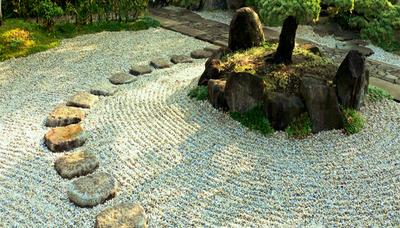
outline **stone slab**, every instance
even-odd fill
[[[158,58],[153,60],[150,63],[150,65],[157,69],[163,69],[168,68],[172,66],[172,64],[168,59]]]
[[[96,216],[95,228],[125,227],[144,228],[148,228],[148,220],[145,211],[142,206],[138,204],[133,204],[123,203],[106,209]]]
[[[130,70],[129,73],[136,76],[147,74],[151,73],[153,70],[150,66],[146,65],[133,65]]]
[[[55,152],[59,152],[71,150],[81,146],[85,143],[86,139],[86,135],[81,125],[77,124],[74,124],[63,127],[58,127],[50,129],[44,136],[44,140],[46,145],[51,151]]]
[[[58,158],[55,162],[55,168],[59,175],[64,178],[71,179],[75,177],[83,176],[94,172],[99,166],[99,162],[95,155],[91,153],[84,151],[78,151],[80,152],[75,152],[68,154],[66,154]]]
[[[189,26],[184,25],[180,24],[182,25],[171,26],[170,29],[177,32],[181,33],[188,36],[194,37],[204,35],[206,34],[206,32],[196,29],[192,28]]]
[[[186,55],[174,55],[172,56],[171,57],[171,62],[175,64],[184,63],[192,63],[193,61],[191,57]]]
[[[400,101],[400,85],[394,84],[378,78],[374,77],[370,77],[370,82],[369,80],[370,85],[372,85],[383,89],[387,91],[398,101]]]
[[[212,52],[208,51],[207,51],[200,49],[201,50],[196,50],[191,52],[190,56],[195,59],[201,59],[210,58],[213,54]]]
[[[90,89],[90,93],[97,96],[111,96],[113,95],[119,90],[118,87],[112,84],[108,83],[101,83],[94,86],[94,87]]]
[[[46,126],[49,127],[55,127],[66,126],[72,124],[76,124],[82,121],[85,117],[85,111],[80,108],[67,106],[58,106],[50,113],[46,120]]]
[[[109,79],[109,80],[112,84],[117,85],[127,84],[131,83],[137,79],[137,78],[132,76],[132,75],[125,73],[115,73],[117,74],[113,74]]]
[[[94,105],[99,99],[98,97],[94,95],[87,92],[78,92],[77,94],[73,96],[68,100],[66,105],[69,106],[77,107],[82,108],[92,108]]]

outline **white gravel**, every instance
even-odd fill
[[[345,42],[340,41],[335,39],[334,36],[320,36],[314,32],[312,26],[304,25],[300,25],[297,32],[296,36],[301,39],[308,40],[317,44],[331,48],[338,48],[340,49],[345,46]],[[371,44],[367,46],[367,47],[373,50],[374,54],[368,57],[370,59],[382,62],[396,66],[400,68],[400,56],[387,52],[380,48]],[[206,19],[217,21],[229,25],[234,13],[233,11],[202,11],[200,12],[194,12]],[[281,31],[281,27],[267,27],[279,32]]]
[[[203,70],[204,60],[197,60],[193,63],[177,65],[165,70],[156,70],[131,84],[121,86],[122,90],[111,97],[102,97],[83,123],[90,136],[84,148],[95,153],[101,162],[98,171],[112,173],[120,184],[116,198],[93,208],[78,208],[68,201],[66,190],[70,182],[59,177],[52,165],[58,156],[44,147],[42,138],[47,130],[43,125],[44,120],[52,109],[78,91],[87,90],[117,71],[128,71],[131,64],[148,63],[151,59],[176,54],[186,54],[209,44],[161,28],[137,32],[107,32],[65,40],[60,47],[28,57],[0,62],[0,226],[11,227],[93,227],[96,215],[105,208],[123,202],[140,202],[148,214],[151,227],[230,226],[286,226],[301,225],[354,226],[400,226],[399,202],[400,198],[400,105],[396,103],[369,104],[363,111],[368,123],[365,130],[356,135],[346,136],[337,131],[324,132],[302,140],[288,140],[282,131],[266,137],[250,132],[224,114],[215,110],[209,104],[191,100],[186,96]]]

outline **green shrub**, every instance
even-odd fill
[[[57,17],[63,15],[63,9],[60,7],[55,3],[50,0],[44,0],[35,6],[34,10],[37,14],[37,15],[45,20],[45,24],[48,29],[51,29],[55,22],[55,17]]]
[[[314,19],[318,19],[320,11],[320,0],[260,0],[258,6],[260,10],[260,15],[264,23],[270,25],[282,25],[283,20],[289,16],[295,16],[299,23],[309,22]]]
[[[343,110],[343,113],[345,118],[344,125],[344,129],[347,134],[354,134],[360,132],[364,127],[365,121],[361,114],[358,112],[352,109],[347,108]]]
[[[373,86],[369,86],[368,89],[368,96],[369,100],[375,102],[377,101],[381,101],[385,99],[393,100],[394,98],[386,90]]]
[[[249,111],[242,114],[237,112],[231,112],[230,115],[233,119],[239,122],[246,127],[247,127],[252,130],[255,130],[260,132],[264,135],[266,135],[274,132],[274,130],[271,126],[266,116],[262,106],[260,105],[259,105],[250,110]]]
[[[311,134],[312,128],[311,120],[308,114],[309,113],[303,113],[302,115],[297,118],[291,123],[289,125],[285,130],[285,131],[289,137],[298,138],[304,138]]]
[[[189,97],[194,98],[197,100],[202,101],[207,99],[208,97],[208,87],[206,86],[198,86],[190,91],[188,95]]]

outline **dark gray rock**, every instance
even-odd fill
[[[227,4],[229,9],[235,10],[240,8],[244,6],[245,4],[245,0],[227,0]]]
[[[244,7],[236,11],[230,24],[229,39],[229,44],[228,46],[230,50],[234,51],[248,49],[257,46],[261,45],[265,40],[264,32],[263,31],[263,27],[259,18],[256,12],[252,9],[248,7]]]
[[[366,72],[365,59],[362,54],[356,51],[350,51],[340,66],[335,77],[334,82],[336,85],[336,89],[338,97],[339,103],[344,106],[358,110],[363,104],[368,88],[369,80],[369,76]]]
[[[172,64],[169,60],[160,58],[156,59],[155,59],[150,62],[150,66],[151,64],[154,68],[158,69],[162,69],[169,68],[173,65]]]
[[[220,80],[216,80],[212,79],[208,81],[208,98],[210,102],[214,108],[219,109],[227,110],[228,108],[227,103],[225,99],[224,93],[226,84],[226,81]]]
[[[312,132],[315,133],[326,130],[337,129],[341,129],[343,126],[343,116],[341,112],[336,93],[335,87],[329,86],[324,82],[320,80],[315,79],[311,77],[303,77],[300,88],[300,92],[303,98],[305,105],[310,116],[311,121],[312,125]]]
[[[171,58],[171,62],[175,64],[184,63],[192,63],[193,61],[191,57],[186,55],[173,55]]]
[[[153,69],[149,66],[148,65],[144,65],[142,66],[132,66],[129,72],[131,74],[136,76],[141,75],[147,74],[151,73]]]
[[[109,80],[112,84],[117,85],[127,84],[132,82],[136,80],[137,78],[130,75],[126,73],[115,73],[117,74],[113,74],[109,79]]]
[[[204,50],[207,51],[214,53],[219,52],[222,47],[217,45],[214,45],[206,47],[205,46]]]
[[[211,79],[219,79],[221,78],[223,69],[222,70],[221,61],[218,59],[210,59],[206,61],[205,66],[205,70],[201,76],[199,80],[198,85],[208,85],[208,81]]]
[[[270,122],[274,129],[278,130],[282,130],[286,128],[295,118],[299,116],[306,111],[305,106],[300,97],[293,95],[284,95],[286,94],[272,92],[267,95],[265,100],[264,107],[265,112],[268,117]]]
[[[282,63],[287,64],[291,64],[292,62],[292,58],[293,50],[295,46],[295,41],[296,33],[298,25],[296,17],[290,16],[286,18],[283,24],[280,36],[279,37],[279,44],[273,60],[274,60],[275,63],[280,64]]]
[[[213,55],[213,52],[207,51],[200,49],[201,50],[196,50],[191,52],[191,54],[190,54],[192,58],[196,59],[200,59],[209,58]]]
[[[238,73],[232,72],[229,76],[226,83],[225,92],[225,98],[227,102],[230,111],[234,112],[238,112],[242,113],[248,111],[257,105],[262,103],[264,99],[264,83],[261,77],[252,74],[246,73]]]

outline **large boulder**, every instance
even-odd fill
[[[219,109],[227,110],[228,107],[225,98],[224,93],[225,91],[226,81],[220,80],[216,80],[212,79],[208,81],[208,98],[210,102],[214,108]]]
[[[265,101],[264,105],[264,109],[270,121],[272,126],[277,130],[282,130],[286,128],[293,120],[301,114],[306,111],[303,103],[300,97],[293,95],[286,95],[281,93],[273,92],[267,95]]]
[[[338,100],[336,93],[336,87],[328,85],[323,81],[310,77],[303,77],[300,88],[300,92],[305,102],[306,107],[311,119],[312,127],[312,132],[315,133],[325,130],[337,129],[341,129],[343,126],[343,116],[341,112]]]
[[[222,72],[223,70],[221,61],[218,59],[208,59],[205,64],[205,70],[201,76],[199,81],[198,84],[199,85],[208,85],[208,81],[211,79],[220,79],[222,75]]]
[[[236,11],[236,13],[233,18],[230,24],[229,39],[229,49],[233,51],[250,48],[261,45],[265,40],[263,29],[261,22],[256,12],[252,9],[248,7],[244,7]]]
[[[234,112],[238,112],[242,113],[248,111],[257,105],[262,103],[264,98],[264,89],[265,85],[263,79],[256,75],[241,72],[241,73],[232,72],[229,76],[226,83],[225,90],[225,98],[227,102],[230,111]]]
[[[368,89],[369,76],[366,70],[365,59],[362,54],[353,50],[349,52],[344,60],[341,64],[337,72],[334,82],[336,85],[336,89],[338,97],[339,103],[344,106],[355,109],[359,109],[362,105],[366,94]]]

